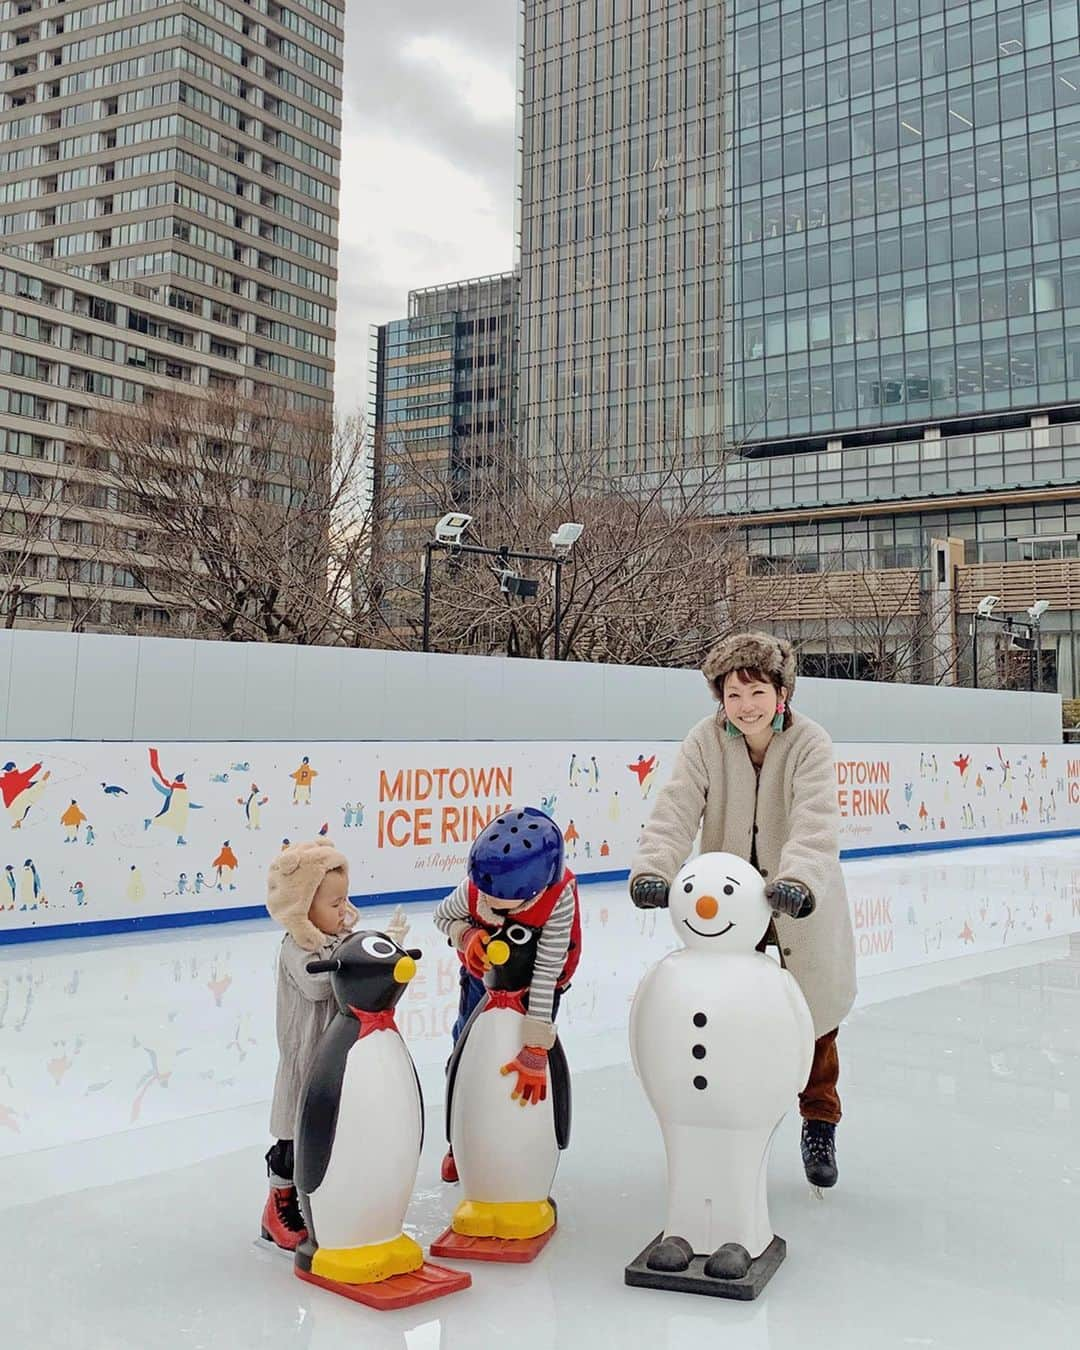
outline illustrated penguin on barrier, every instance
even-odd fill
[[[784,1259],[787,1247],[772,1231],[767,1202],[767,1169],[774,1135],[793,1100],[807,1081],[814,1052],[813,1022],[804,997],[792,974],[757,948],[772,918],[761,875],[749,862],[730,854],[709,852],[686,864],[670,886],[669,913],[681,947],[650,968],[638,989],[631,1009],[630,1038],[633,1064],[661,1125],[667,1159],[667,1214],[663,1232],[626,1269],[626,1284],[743,1299],[755,1298]]]
[[[464,1194],[448,1233],[431,1248],[436,1255],[463,1255],[467,1253],[451,1236],[495,1240],[490,1259],[531,1260],[543,1243],[522,1248],[515,1254],[513,1243],[548,1237],[556,1224],[555,1207],[550,1197],[560,1151],[568,1147],[571,1122],[570,1072],[561,1043],[557,1038],[548,1053],[549,1091],[537,1102],[527,1104],[514,1098],[501,1069],[519,1053],[522,1035],[521,1024],[528,1011],[528,992],[542,929],[531,927],[511,916],[487,943],[486,993],[460,1035],[448,1067],[446,1124]],[[468,1244],[467,1254],[483,1258],[482,1244]]]
[[[300,1278],[379,1309],[407,1306],[469,1286],[470,1276],[426,1263],[421,1248],[402,1228],[415,1183],[424,1133],[424,1114],[420,1086],[413,1061],[395,1023],[395,1008],[416,971],[420,950],[405,950],[383,932],[361,931],[346,938],[329,959],[310,962],[308,973],[329,972],[338,1012],[324,1033],[314,1057],[302,1097],[295,1143],[295,1183],[309,1236],[296,1248],[295,1272]]]

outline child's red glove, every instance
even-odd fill
[[[490,966],[486,953],[486,947],[490,939],[490,935],[487,930],[481,927],[472,927],[465,933],[459,949],[466,967],[470,974],[479,979],[483,978]]]
[[[538,1104],[547,1098],[547,1069],[548,1051],[542,1047],[532,1046],[523,1046],[514,1060],[502,1066],[500,1073],[505,1076],[513,1072],[517,1074],[516,1086],[512,1093],[512,1100],[518,1100],[521,1105]]]

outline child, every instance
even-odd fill
[[[475,840],[469,854],[467,878],[434,910],[433,921],[458,951],[461,962],[459,1012],[452,1033],[455,1044],[484,993],[483,977],[489,966],[485,952],[488,942],[512,914],[516,923],[543,931],[538,941],[522,1032],[522,1047],[517,1058],[501,1069],[504,1074],[516,1074],[511,1095],[523,1105],[538,1102],[546,1088],[547,1055],[556,1038],[554,1016],[580,957],[580,913],[576,878],[565,865],[564,841],[557,824],[539,810],[528,807],[499,818]],[[443,1159],[442,1176],[445,1181],[458,1180],[452,1150]]]
[[[278,1140],[265,1156],[271,1187],[262,1218],[262,1237],[291,1252],[307,1236],[293,1181],[293,1139],[301,1092],[314,1050],[336,1010],[328,974],[308,975],[306,965],[316,959],[326,959],[356,921],[357,911],[348,901],[348,862],[327,838],[287,846],[272,862],[268,876],[267,910],[287,930],[278,954],[276,1020],[279,1058],[269,1127]]]

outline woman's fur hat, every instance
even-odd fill
[[[732,634],[710,649],[702,666],[702,672],[712,688],[715,697],[722,699],[724,678],[731,672],[739,670],[755,670],[770,678],[775,677],[786,690],[789,700],[793,693],[796,681],[796,660],[793,647],[787,640],[762,632]]]
[[[270,865],[267,884],[267,908],[272,918],[284,927],[297,944],[306,951],[317,952],[330,939],[308,917],[310,907],[319,886],[328,872],[338,870],[343,872],[348,884],[348,860],[326,837],[315,840],[293,844],[281,851]],[[357,910],[346,903],[346,919],[349,926],[356,921]]]

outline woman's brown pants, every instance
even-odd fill
[[[837,1089],[839,1074],[839,1059],[837,1047],[837,1029],[819,1038],[815,1043],[814,1057],[807,1085],[799,1097],[800,1113],[804,1119],[838,1124],[842,1116],[841,1105]]]

